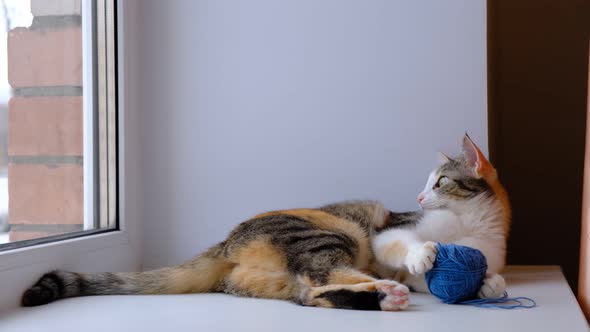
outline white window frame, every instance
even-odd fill
[[[135,271],[140,269],[141,255],[141,234],[140,230],[141,210],[141,176],[140,167],[141,163],[140,116],[140,73],[138,61],[141,51],[138,37],[141,33],[142,1],[118,0],[116,4],[117,11],[118,115],[118,151],[119,155],[118,166],[119,188],[119,230],[15,249],[0,252],[0,311],[16,307],[20,304],[20,298],[24,290],[35,282],[43,273],[53,269],[64,269],[85,272],[112,271]]]
[[[94,133],[94,93],[83,93],[83,164],[83,186],[84,190],[83,209],[83,215],[84,221],[83,230],[90,230],[95,228],[95,206],[94,202],[96,198],[95,191],[95,144],[94,136],[86,133]],[[82,13],[83,17],[82,22],[83,64],[83,80],[82,85],[84,90],[89,92],[95,90],[94,77],[95,75],[93,61],[95,49],[94,37],[93,10],[92,0],[82,0]]]

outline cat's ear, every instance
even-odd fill
[[[494,173],[494,169],[490,162],[487,160],[481,151],[466,133],[463,139],[462,149],[465,160],[467,164],[473,171],[474,175],[481,177],[488,177]]]
[[[438,152],[437,154],[437,158],[439,165],[445,164],[446,163],[452,160],[450,157],[445,154],[441,152]]]

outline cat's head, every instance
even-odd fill
[[[449,209],[458,211],[469,203],[486,198],[499,201],[509,214],[510,207],[506,193],[499,181],[496,170],[466,133],[462,145],[462,154],[458,157],[453,159],[441,153],[441,165],[430,174],[424,190],[418,195],[418,202],[424,210],[443,209]]]

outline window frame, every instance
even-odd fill
[[[141,48],[136,36],[141,33],[141,19],[142,5],[141,1],[106,0],[113,1],[117,13],[116,26],[116,38],[117,111],[118,158],[116,164],[118,171],[118,228],[110,230],[96,230],[74,237],[70,236],[60,240],[0,251],[0,294],[0,310],[18,306],[23,290],[38,279],[40,275],[52,269],[65,269],[92,272],[116,270],[121,271],[135,271],[140,269],[141,235],[140,229],[141,211],[141,174],[138,170],[141,163],[140,91],[140,67],[136,60],[141,53]]]
[[[83,81],[83,143],[83,206],[83,230],[33,239],[0,244],[0,252],[113,231],[118,230],[118,206],[117,197],[118,183],[117,160],[118,133],[117,126],[118,95],[117,86],[118,82],[117,63],[117,15],[116,0],[80,0],[82,5]]]

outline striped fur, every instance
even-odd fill
[[[131,294],[167,294],[221,292],[242,296],[289,300],[302,305],[349,309],[394,311],[406,308],[409,302],[409,289],[400,282],[405,282],[417,290],[425,290],[420,281],[423,273],[429,269],[436,254],[434,242],[455,242],[472,246],[482,250],[490,262],[491,272],[498,272],[503,265],[510,210],[506,194],[489,162],[482,167],[483,161],[476,151],[464,152],[465,158],[453,160],[448,158],[442,166],[430,176],[427,186],[429,201],[423,201],[423,211],[398,213],[387,210],[381,203],[372,201],[356,201],[333,204],[314,209],[297,209],[268,212],[256,216],[238,225],[225,240],[202,254],[178,266],[145,272],[92,274],[57,271],[47,273],[22,296],[23,306],[41,305],[63,298],[92,295]],[[503,280],[491,275],[481,296],[487,296],[501,289]]]

